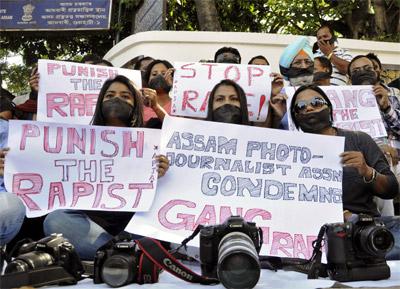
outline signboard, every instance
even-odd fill
[[[387,134],[374,93],[371,85],[359,85],[355,86],[319,86],[326,93],[332,104],[333,108],[333,120],[336,127],[353,131],[362,131],[368,134],[373,138],[386,137]],[[285,91],[288,97],[287,103],[291,103],[292,98],[296,90],[296,87],[286,87]],[[296,130],[291,119],[290,113],[288,113],[289,121],[289,126],[291,130]]]
[[[48,122],[63,122],[81,124],[89,124],[92,119],[96,106],[98,95],[104,82],[109,78],[113,78],[119,74],[124,75],[134,82],[138,89],[141,87],[141,76],[140,71],[127,69],[78,63],[40,59],[38,63],[38,71],[40,75],[39,83],[37,120]]]
[[[230,79],[238,83],[243,89],[246,94],[250,121],[262,122],[266,120],[268,108],[268,103],[271,93],[270,66],[248,65],[214,63],[188,63],[176,62],[174,64],[175,68],[173,88],[172,115],[193,117],[200,118],[206,118],[208,106],[207,106],[210,93],[215,85],[224,79]]]
[[[157,184],[157,164],[156,159],[160,138],[160,130],[137,128],[123,128],[100,126],[84,126],[72,124],[56,124],[33,121],[23,121],[11,120],[10,125],[8,142],[10,150],[6,157],[5,176],[5,184],[8,192],[12,192],[19,196],[27,208],[27,217],[35,217],[43,215],[59,208],[69,209],[119,211],[147,211],[152,204]]]
[[[140,32],[160,30],[165,30],[165,22],[166,0],[142,0],[142,4],[135,14],[135,19],[134,32],[135,34]]]
[[[31,30],[35,31],[42,30],[105,30],[110,29],[111,9],[112,0],[1,0],[0,5],[0,30],[10,31],[15,30]]]
[[[261,254],[309,258],[313,249],[311,244],[323,223],[342,222],[342,169],[339,155],[344,149],[344,137],[325,136],[286,131],[179,118],[168,117],[164,120],[161,141],[161,152],[170,159],[170,168],[164,177],[159,180],[157,195],[150,211],[145,213],[136,213],[125,230],[134,233],[180,244],[184,238],[188,237],[199,224],[206,225],[221,224],[228,216],[236,214],[241,215],[248,221],[253,221],[263,230],[264,242]],[[198,246],[198,238],[187,245]]]

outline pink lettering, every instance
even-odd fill
[[[198,92],[193,90],[185,90],[184,93],[182,103],[182,110],[184,111],[188,109],[189,109],[195,112],[197,111],[195,107],[190,103],[192,100],[196,100],[198,97]],[[190,96],[190,94],[193,94],[193,96]]]
[[[195,208],[196,204],[193,202],[182,200],[172,200],[167,203],[161,207],[158,213],[158,219],[161,225],[165,227],[166,228],[173,230],[182,230],[180,229],[192,230],[192,229],[194,225],[194,216],[189,214],[185,214],[179,213],[177,214],[177,218],[182,220],[181,222],[177,223],[173,223],[167,220],[167,215],[170,210],[176,206],[184,206],[187,208]]]
[[[114,147],[114,151],[112,154],[108,154],[104,152],[104,150],[101,151],[101,155],[104,157],[114,157],[118,154],[119,148],[117,143],[113,141],[108,139],[107,137],[109,134],[114,135],[115,133],[115,131],[111,130],[103,130],[101,133],[101,139],[105,142],[106,142],[110,144]]]
[[[38,210],[42,210],[40,208],[28,195],[35,195],[40,193],[43,185],[43,180],[40,174],[28,173],[18,173],[13,175],[12,188],[13,192],[21,198],[30,211]],[[26,188],[22,188],[22,183],[26,181],[30,182],[31,186]]]
[[[136,190],[137,190],[137,194],[133,205],[132,208],[137,208],[140,202],[142,194],[142,190],[147,189],[153,189],[153,183],[132,183],[130,184],[129,185],[129,189]]]
[[[240,75],[240,71],[238,67],[236,66],[230,65],[232,66],[228,66],[225,71],[224,76],[225,79],[230,79],[234,81],[236,82],[239,81],[241,76]],[[235,77],[231,78],[229,76],[229,75],[232,69],[233,71],[234,69]]]
[[[261,77],[264,73],[264,72],[261,68],[257,67],[248,67],[248,86],[251,86],[252,84],[253,79],[256,77]]]
[[[25,150],[26,145],[26,141],[27,137],[37,137],[40,135],[40,131],[38,127],[38,126],[31,124],[23,124],[22,127],[22,132],[20,144],[20,151]]]
[[[79,135],[76,129],[77,128],[73,128],[69,127],[71,128],[67,128],[67,154],[71,154],[75,153],[75,147],[77,147],[84,155],[85,153],[86,139],[86,129],[84,128],[81,129],[81,138]]]
[[[188,64],[183,65],[182,64],[181,69],[187,71],[191,71],[192,73],[192,75],[183,75],[180,77],[185,78],[194,78],[196,75],[196,70],[194,68],[190,68],[188,67],[194,65],[194,63],[190,63]]]
[[[67,116],[67,113],[60,108],[63,107],[68,106],[69,101],[68,96],[67,94],[63,93],[48,93],[47,92],[46,97],[47,117],[53,117],[53,111],[56,111],[60,116],[65,117]]]
[[[47,70],[49,75],[50,75],[54,74],[54,70],[59,69],[60,67],[60,65],[58,64],[52,63],[48,63],[47,66]]]
[[[90,183],[82,182],[74,182],[73,185],[73,198],[72,200],[71,207],[75,207],[77,205],[78,201],[81,197],[89,196],[93,193],[94,189],[92,185]]]
[[[57,196],[60,206],[63,207],[67,204],[66,203],[62,182],[51,182],[50,185],[49,190],[48,209],[48,210],[52,210],[54,206],[55,199]]]
[[[115,183],[116,184],[111,184],[108,188],[108,194],[111,198],[116,199],[121,203],[118,206],[114,207],[108,207],[104,204],[101,205],[101,208],[104,209],[117,210],[122,208],[125,207],[126,203],[126,200],[122,197],[118,195],[113,193],[116,190],[120,190],[124,189],[124,188],[123,184]]]
[[[144,132],[142,131],[137,131],[137,136],[135,141],[132,141],[132,132],[130,131],[124,131],[123,134],[123,150],[122,157],[130,157],[131,149],[136,149],[136,157],[138,158],[142,158],[143,156],[144,136]]]
[[[50,148],[49,141],[49,126],[44,126],[44,151],[45,151],[49,153],[59,153],[61,150],[63,138],[63,128],[61,127],[57,127],[56,144],[54,148]]]

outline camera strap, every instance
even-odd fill
[[[319,277],[328,277],[327,270],[327,265],[321,262],[322,253],[321,251],[324,234],[325,234],[327,226],[325,225],[321,227],[317,239],[312,242],[313,252],[311,257],[309,260],[298,258],[281,257],[269,256],[260,256],[261,268],[265,269],[274,270],[278,270],[282,269],[288,271],[294,271],[302,273],[307,274],[308,279],[316,279]]]
[[[78,280],[73,276],[66,271],[63,267],[59,266],[52,266],[48,267],[32,270],[26,272],[22,272],[8,273],[6,275],[0,276],[0,288],[16,288],[29,285],[29,286],[38,287],[49,285],[62,284],[66,284],[71,285],[76,284]]]
[[[191,283],[199,283],[205,285],[216,284],[220,282],[217,279],[204,277],[196,273],[190,269],[185,266],[180,262],[169,252],[163,247],[159,241],[151,238],[146,237],[135,241],[146,257],[159,267],[170,273],[178,278]]]

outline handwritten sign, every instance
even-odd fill
[[[160,139],[160,132],[156,130],[139,128],[126,128],[74,125],[11,120],[10,125],[9,145],[11,151],[6,155],[5,178],[5,183],[7,190],[14,193],[20,197],[27,208],[27,217],[41,216],[59,208],[65,208],[89,210],[124,211],[145,211],[149,209],[152,203],[157,184],[157,164],[155,159]]]
[[[161,139],[161,151],[170,159],[170,168],[167,174],[160,180],[155,201],[150,211],[145,213],[136,213],[125,230],[171,242],[178,243],[191,234],[198,225],[211,225],[223,223],[232,213],[241,215],[248,221],[252,221],[262,228],[264,235],[262,254],[309,258],[312,251],[311,244],[323,224],[342,221],[342,171],[339,155],[344,149],[344,138],[340,137],[322,136],[270,129],[168,117],[164,121]],[[197,238],[188,245],[199,246]]]
[[[334,126],[353,131],[362,131],[374,138],[387,136],[387,134],[379,109],[376,99],[372,90],[372,86],[366,85],[362,85],[358,86],[319,86],[328,95],[333,107],[333,116]],[[291,103],[291,100],[296,90],[296,87],[286,87],[285,91],[288,97],[288,103]],[[290,129],[296,130],[289,114]]]
[[[40,75],[38,98],[38,113],[37,118],[39,121],[64,123],[89,124],[92,119],[96,105],[98,96],[103,84],[107,79],[112,78],[120,74],[126,76],[135,83],[139,89],[141,86],[141,76],[140,71],[118,68],[60,61],[48,60],[40,59],[38,63],[38,71]]]
[[[202,118],[206,118],[207,114],[209,96],[214,86],[224,79],[231,79],[240,85],[246,93],[250,121],[254,121],[258,122],[265,121],[268,109],[268,102],[271,92],[270,66],[246,65],[211,63],[192,63],[176,62],[175,65],[176,70],[174,74],[172,110],[172,115]]]

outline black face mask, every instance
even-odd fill
[[[212,119],[216,122],[228,123],[237,124],[241,124],[242,122],[242,116],[241,109],[236,106],[230,104],[226,104],[222,106],[213,111],[212,115],[213,115]]]
[[[296,120],[299,125],[299,126],[303,132],[313,133],[317,133],[326,128],[331,126],[332,122],[330,114],[330,110],[331,109],[327,108],[318,112],[314,112],[303,114],[296,114]]]
[[[313,75],[313,82],[316,82],[322,80],[329,79],[331,78],[331,74],[328,72],[315,72]]]
[[[295,78],[301,76],[312,75],[314,70],[313,64],[307,68],[299,68],[291,67],[287,69],[281,67],[281,71],[283,75],[289,78]]]
[[[353,73],[351,77],[352,85],[363,85],[361,84],[368,85],[372,85],[376,84],[377,80],[377,76],[375,72],[376,71],[368,70],[361,70]]]
[[[108,121],[112,119],[117,119],[122,122],[128,127],[132,126],[132,120],[134,107],[121,99],[118,97],[113,97],[113,98],[102,103],[102,114],[106,121]]]
[[[148,84],[148,87],[155,90],[159,93],[169,93],[171,87],[166,81],[163,75],[159,74],[150,80]]]

